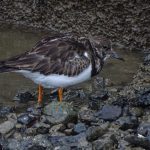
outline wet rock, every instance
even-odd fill
[[[98,112],[95,114],[95,115],[101,119],[103,119],[107,121],[113,121],[119,118],[122,114],[122,108],[120,106],[110,105],[104,105],[102,109]]]
[[[78,117],[80,121],[81,119],[81,121],[86,123],[89,124],[92,122],[95,122],[96,121],[96,117],[94,116],[94,112],[92,110],[85,108],[81,108],[79,112],[78,113]]]
[[[93,109],[94,110],[98,110],[102,101],[107,100],[109,96],[108,97],[108,92],[106,91],[101,91],[99,92],[100,91],[96,92],[97,93],[93,94],[89,97],[90,101],[89,104],[89,108]]]
[[[30,147],[29,146],[28,150],[46,150],[46,147],[45,147],[38,145],[34,145]]]
[[[4,116],[8,115],[8,114],[13,112],[14,108],[7,106],[0,106],[0,117],[4,117]]]
[[[140,117],[144,114],[143,108],[137,107],[130,107],[129,109],[129,113],[133,116]]]
[[[66,147],[64,148],[71,149],[83,149],[92,150],[91,144],[90,144],[87,142],[85,133],[83,133],[73,136],[57,137],[59,136],[55,137],[49,137],[50,144],[51,142],[52,144],[56,149],[56,147],[60,149],[61,150],[61,147],[64,146]]]
[[[36,132],[39,134],[45,134],[49,132],[49,129],[45,127],[42,126],[38,128],[37,127]]]
[[[145,107],[145,106],[149,106],[150,104],[150,90],[148,90],[146,91],[139,96],[138,101],[139,105]]]
[[[70,104],[63,102],[62,103],[58,102],[53,102],[49,104],[44,108],[44,113],[46,116],[46,118],[49,123],[55,125],[53,124],[66,123],[71,121],[75,121],[77,119],[77,115],[75,111],[74,111],[72,106]]]
[[[14,131],[15,127],[15,125],[16,123],[12,121],[5,121],[5,122],[0,124],[0,134],[4,135],[2,136],[7,136],[7,137],[11,135],[12,131]]]
[[[131,144],[132,145],[136,147],[141,147],[147,149],[147,150],[150,149],[150,140],[148,138],[140,137],[139,137],[135,135],[131,135],[126,137],[125,136],[125,140]]]
[[[143,122],[145,123],[141,123],[138,128],[137,131],[137,133],[144,136],[145,137],[146,137],[150,136],[150,123],[148,122]]]
[[[123,116],[125,117],[121,117],[117,120],[116,121],[117,125],[121,126],[120,127],[120,129],[124,130],[136,128],[138,125],[138,121],[137,117],[133,116]]]
[[[68,134],[68,136],[73,134],[73,129],[65,129],[64,132],[67,136]]]
[[[66,134],[62,133],[61,134],[61,129],[65,127],[64,126],[63,124],[57,124],[59,125],[55,125],[50,128],[49,132],[51,136],[64,136]]]
[[[103,135],[108,131],[109,125],[110,124],[106,123],[104,124],[103,124],[99,126],[93,126],[88,128],[86,132],[86,139],[91,142],[92,141],[96,140],[97,139]]]
[[[18,92],[14,98],[15,101],[18,101],[22,103],[25,103],[29,101],[34,100],[34,95],[29,92],[30,91],[23,90],[22,91],[18,91]]]
[[[79,123],[75,125],[73,129],[74,133],[78,134],[82,132],[85,132],[86,131],[86,127],[84,123]]]
[[[114,135],[107,133],[109,134],[106,134],[97,140],[92,143],[92,148],[95,150],[116,150],[118,144],[117,140]]]
[[[71,129],[74,128],[75,124],[73,123],[68,123],[67,126],[67,128]]]
[[[31,115],[27,114],[22,114],[18,116],[17,121],[19,123],[26,125],[32,124],[35,120],[35,117]]]
[[[26,130],[23,132],[20,133],[24,133],[28,136],[33,136],[37,135],[36,128],[31,128],[33,127],[29,128],[23,128]]]
[[[27,112],[31,114],[36,116],[40,116],[42,113],[42,108],[30,107],[27,109]]]

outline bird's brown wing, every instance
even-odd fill
[[[6,61],[5,64],[6,65],[17,70],[28,70],[34,72],[39,72],[45,75],[54,74],[62,74],[70,76],[78,75],[80,73],[86,68],[88,67],[90,63],[90,59],[84,55],[86,49],[83,44],[80,43],[73,39],[60,37],[56,38],[48,37],[46,37],[39,42],[33,47],[31,51],[25,52],[25,53],[12,58]]]

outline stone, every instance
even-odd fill
[[[150,123],[148,122],[144,122],[140,124],[137,130],[137,133],[145,137],[149,137],[150,135]]]
[[[36,132],[39,134],[47,134],[49,132],[49,128],[47,128],[42,126],[38,128],[37,127]]]
[[[0,106],[0,117],[3,117],[9,114],[10,113],[12,113],[14,109],[12,107],[6,106]]]
[[[124,130],[136,128],[139,124],[137,117],[133,116],[122,116],[124,117],[120,117],[117,121],[116,119],[116,124],[120,126],[120,129]]]
[[[15,101],[18,101],[22,103],[25,103],[29,101],[34,100],[34,95],[29,92],[30,91],[23,90],[22,91],[18,91],[18,92],[14,98]]]
[[[56,147],[61,149],[61,147],[66,146],[64,147],[71,150],[74,149],[81,149],[92,150],[92,148],[91,144],[87,142],[85,133],[80,133],[80,134],[73,136],[66,136],[62,137],[56,136],[54,137],[50,136],[49,138],[49,142],[53,144],[52,145],[56,148]],[[64,150],[66,150],[65,148]]]
[[[106,123],[104,124],[103,124],[99,126],[92,126],[87,129],[86,134],[86,139],[91,142],[97,139],[103,135],[108,131],[109,125],[110,124]]]
[[[75,121],[77,119],[77,115],[75,111],[74,111],[72,106],[70,104],[63,102],[62,103],[58,102],[53,102],[49,104],[44,108],[44,113],[46,116],[46,118],[49,123],[54,125],[55,124],[66,123],[71,121]]]
[[[64,128],[64,125],[62,124],[58,124],[53,126],[49,129],[49,132],[52,137],[53,136],[63,136],[66,135],[60,132],[60,131],[63,126]]]
[[[26,114],[22,114],[17,117],[17,122],[22,124],[27,125],[31,124],[35,121],[35,117],[31,115],[24,113]]]
[[[74,133],[78,134],[82,132],[85,132],[86,131],[86,127],[84,123],[79,123],[75,125],[73,129]]]
[[[46,147],[45,147],[38,145],[34,145],[30,147],[29,146],[28,150],[46,150]]]
[[[16,123],[12,121],[6,121],[0,124],[0,134],[5,135],[9,133],[10,132],[15,129],[15,125]]]
[[[80,121],[81,119],[81,121],[86,123],[89,124],[92,122],[95,122],[96,121],[96,117],[94,116],[94,112],[92,110],[85,108],[81,108],[79,112],[78,113],[78,117]]]
[[[101,110],[96,113],[95,115],[101,119],[104,119],[106,121],[113,121],[118,119],[122,114],[122,108],[120,106],[110,105],[104,105]]]
[[[118,144],[116,139],[115,139],[114,135],[107,133],[109,134],[106,134],[97,140],[93,142],[92,143],[92,148],[95,150],[116,150]]]
[[[131,144],[132,145],[136,147],[141,147],[145,149],[150,149],[150,140],[147,138],[139,137],[135,135],[130,135],[126,137],[125,136],[125,140]]]

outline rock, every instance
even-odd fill
[[[34,100],[34,95],[29,92],[30,91],[23,90],[22,91],[18,91],[18,92],[14,98],[15,101],[18,101],[22,103],[25,103],[29,101]]]
[[[3,117],[9,114],[10,113],[12,113],[14,109],[12,107],[6,106],[0,106],[0,117]]]
[[[45,147],[38,145],[34,145],[30,147],[29,146],[28,150],[46,150],[46,147]]]
[[[117,120],[116,121],[117,125],[121,126],[120,127],[120,129],[124,130],[136,128],[138,125],[138,121],[137,117],[133,116],[125,116],[121,117]]]
[[[31,115],[27,114],[22,114],[20,115],[19,115],[17,119],[18,123],[20,123],[26,125],[32,124],[35,120],[35,117]]]
[[[68,136],[73,134],[73,129],[65,129],[64,132],[67,136],[68,134]]]
[[[47,128],[42,126],[38,128],[37,127],[36,132],[39,134],[45,134],[49,132],[49,128]]]
[[[4,135],[5,137],[5,135],[10,133],[11,132],[15,129],[15,125],[16,123],[12,121],[5,121],[5,122],[0,124],[0,134]]]
[[[106,121],[113,121],[119,118],[122,114],[122,108],[120,106],[110,105],[104,105],[102,109],[98,112],[95,114],[95,115],[101,119],[104,119]]]
[[[27,110],[27,112],[31,114],[36,116],[40,116],[42,113],[42,108],[29,107]]]
[[[73,123],[68,123],[67,126],[67,128],[71,129],[74,128],[75,124]]]
[[[137,107],[130,107],[129,109],[129,113],[133,116],[140,117],[144,114],[143,108]]]
[[[33,127],[25,129],[24,133],[28,136],[35,136],[37,134],[36,129],[37,128],[31,128]],[[23,132],[22,131],[22,133],[23,133]]]
[[[106,124],[103,124],[99,126],[92,126],[87,129],[86,134],[86,139],[91,142],[97,139],[103,135],[108,131],[109,124],[108,123],[104,123]]]
[[[44,113],[46,116],[46,118],[49,123],[54,125],[55,124],[66,123],[71,121],[75,121],[77,119],[77,115],[75,111],[74,111],[72,106],[70,104],[63,102],[62,103],[58,102],[53,102],[49,104],[44,108]]]
[[[137,131],[137,133],[145,137],[146,137],[150,136],[150,123],[148,122],[143,122],[145,123],[141,123],[138,128]]]
[[[81,108],[79,112],[78,113],[78,117],[80,121],[81,119],[81,121],[86,123],[89,124],[92,122],[95,122],[96,121],[96,117],[94,116],[94,112],[92,110],[85,108]]]
[[[149,62],[150,60],[150,54],[149,54],[145,57],[144,61],[146,62]]]
[[[132,145],[136,147],[141,147],[147,149],[147,150],[150,149],[150,140],[148,138],[140,137],[134,135],[130,135],[130,136],[125,137],[125,140],[131,144]]]
[[[51,137],[51,135],[49,138],[49,142],[53,144],[52,145],[56,148],[56,147],[60,149],[61,150],[61,149],[64,145],[65,147],[66,148],[71,150],[72,149],[81,149],[92,150],[91,144],[87,142],[85,133],[83,133],[73,136],[57,137],[59,136],[55,137]],[[64,150],[66,150],[65,148]]]
[[[116,150],[118,144],[116,139],[114,135],[107,133],[109,134],[106,134],[97,140],[92,143],[92,148],[95,150]]]
[[[89,98],[90,99],[89,104],[89,108],[90,108],[94,110],[98,110],[100,107],[101,102],[108,99],[109,95],[108,97],[108,92],[106,91],[101,91],[99,92],[100,91],[96,92],[96,93],[91,95]]]
[[[138,97],[138,104],[141,106],[145,107],[150,105],[150,90],[148,90],[144,92]]]
[[[63,136],[66,135],[60,132],[61,128],[65,127],[64,126],[63,124],[57,124],[59,125],[55,125],[50,128],[49,132],[51,136]]]
[[[78,134],[82,132],[85,132],[86,131],[86,127],[84,123],[79,123],[75,125],[73,129],[74,133]]]

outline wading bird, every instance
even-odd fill
[[[23,74],[25,77],[30,79],[39,85],[38,92],[38,103],[42,104],[43,88],[58,88],[58,93],[59,101],[62,101],[63,88],[75,85],[88,80],[99,73],[103,67],[105,60],[110,57],[122,60],[124,59],[120,57],[112,49],[111,41],[103,37],[94,37],[88,38],[84,37],[80,37],[68,34],[60,34],[62,35],[49,36],[44,38],[40,41],[30,50],[23,53],[0,62],[0,73],[7,72],[14,72]]]

